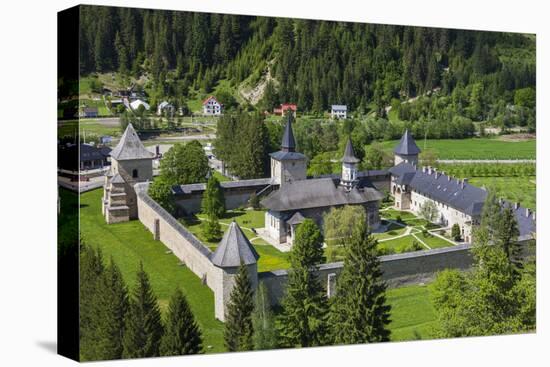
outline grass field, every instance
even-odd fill
[[[536,144],[534,139],[525,141],[513,142],[499,140],[496,138],[480,138],[458,139],[428,139],[425,145],[423,139],[416,139],[417,144],[421,150],[429,149],[434,151],[439,159],[534,159],[536,154]],[[390,153],[398,143],[398,140],[381,142],[382,146]]]
[[[420,339],[430,339],[435,337],[434,330],[438,325],[437,317],[429,296],[430,291],[428,286],[416,285],[390,289],[387,292],[387,297],[388,303],[392,306],[391,315],[391,322],[389,325],[391,332],[390,340],[397,341]]]
[[[63,121],[61,125],[58,125],[58,137],[70,136],[74,136],[78,128],[80,128],[80,134],[83,134],[84,130],[89,135],[105,136],[103,135],[117,136],[121,135],[120,128],[117,126],[106,126],[101,124],[97,122],[92,119],[83,119],[79,120],[69,120]]]
[[[436,248],[449,247],[454,245],[450,242],[445,240],[439,237],[434,235],[430,235],[426,236],[421,232],[417,232],[419,233],[415,233],[415,236],[425,243],[430,247],[433,249]]]
[[[200,279],[187,268],[179,265],[179,260],[172,254],[167,253],[166,247],[159,241],[154,241],[151,233],[138,221],[107,225],[101,214],[101,202],[102,190],[98,189],[82,194],[80,198],[81,212],[81,233],[86,242],[90,245],[101,248],[105,259],[112,258],[119,265],[125,281],[131,289],[135,283],[135,275],[141,260],[145,270],[149,275],[152,287],[158,299],[162,310],[166,310],[167,303],[175,288],[179,286],[185,294],[203,333],[205,347],[211,345],[211,349],[205,348],[206,352],[220,352],[224,350],[223,343],[223,324],[214,318],[214,298],[213,293],[206,285],[202,285]]]
[[[496,195],[512,202],[520,202],[522,206],[535,210],[536,208],[536,176],[527,176],[523,177],[471,177],[468,182],[479,187],[484,186],[488,189],[494,191]]]

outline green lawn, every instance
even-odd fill
[[[219,182],[231,181],[231,179],[230,178],[225,176],[219,172],[215,170],[213,170],[213,176],[217,178]]]
[[[535,139],[524,141],[514,142],[499,140],[496,138],[480,138],[458,139],[428,139],[424,145],[424,139],[417,138],[417,144],[421,150],[429,149],[435,151],[439,159],[534,159],[536,154],[536,144]],[[398,143],[397,139],[392,141],[385,141],[380,144],[390,152]]]
[[[469,183],[480,187],[484,185],[487,189],[495,191],[496,195],[512,202],[520,202],[522,206],[532,209],[536,209],[536,176],[526,176],[524,177],[473,177],[469,179]]]
[[[107,126],[103,125],[92,119],[83,119],[79,120],[70,120],[62,121],[61,125],[58,125],[58,137],[69,136],[74,136],[78,128],[79,128],[81,136],[85,130],[87,135],[93,135],[102,136],[104,135],[117,136],[121,134],[119,126]]]
[[[378,240],[390,238],[398,236],[402,234],[406,231],[406,227],[401,227],[397,225],[393,224],[392,223],[386,232],[378,233],[373,233],[373,236]]]
[[[166,309],[168,301],[176,286],[180,287],[186,296],[203,333],[205,350],[207,353],[224,351],[223,340],[223,324],[214,318],[214,294],[206,285],[202,285],[200,279],[187,268],[179,265],[179,260],[172,254],[167,253],[166,247],[159,241],[154,241],[152,235],[138,220],[122,223],[107,225],[101,214],[101,203],[102,189],[97,189],[80,195],[81,215],[81,233],[86,242],[90,245],[101,248],[105,259],[113,258],[120,268],[126,283],[132,288],[135,283],[135,274],[141,261],[150,278],[152,287],[159,300],[162,310]],[[206,349],[210,344],[212,349]]]
[[[392,308],[391,311],[391,322],[389,325],[391,332],[390,340],[394,341],[398,341],[418,339],[428,339],[435,338],[434,329],[438,324],[437,316],[429,297],[430,291],[428,286],[414,285],[397,288],[392,288],[387,291],[387,299]]]
[[[436,248],[449,247],[454,245],[452,243],[434,235],[430,235],[426,236],[421,232],[417,232],[419,233],[415,233],[416,236],[430,247],[433,249]]]
[[[416,240],[413,236],[409,235],[386,241],[380,242],[379,241],[378,247],[392,250],[397,253],[400,248],[400,247],[409,245],[414,241]]]

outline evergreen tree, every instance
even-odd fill
[[[317,225],[310,219],[306,219],[296,230],[296,236],[289,258],[291,266],[289,273],[286,291],[282,301],[283,310],[280,319],[280,332],[282,345],[291,347],[298,346],[304,347],[325,345],[329,343],[327,326],[328,312],[328,304],[325,292],[318,278],[314,272],[324,259],[322,246],[323,238]]]
[[[80,324],[80,345],[81,355],[83,360],[91,360],[98,359],[97,344],[98,335],[97,318],[99,308],[98,295],[100,290],[101,280],[105,270],[101,251],[88,246],[81,240],[80,251]]]
[[[235,283],[231,293],[229,302],[227,306],[227,311],[225,323],[224,336],[225,345],[229,351],[244,351],[253,349],[253,336],[254,332],[252,322],[252,313],[254,309],[253,292],[250,282],[247,269],[245,265],[241,265],[235,279]]]
[[[123,358],[138,358],[159,356],[159,347],[161,338],[163,334],[163,328],[160,311],[158,306],[156,297],[152,291],[147,273],[144,270],[142,262],[137,273],[137,285],[133,292],[128,312],[125,319],[125,331],[123,339]]]
[[[170,301],[166,318],[164,335],[162,337],[160,347],[160,354],[164,356],[168,356],[192,354],[202,353],[202,338],[200,329],[196,322],[190,307],[185,297],[179,288],[177,288]]]
[[[96,358],[99,359],[109,360],[122,358],[123,348],[124,321],[128,308],[128,292],[120,271],[118,267],[111,258],[110,262],[103,275],[100,279],[100,286],[97,295],[98,308],[95,319],[97,330],[97,340],[95,341],[97,350]]]
[[[206,189],[203,194],[201,205],[202,212],[208,215],[213,215],[220,219],[225,213],[225,203],[224,194],[219,181],[214,175],[211,175],[207,182]]]
[[[380,264],[377,254],[377,240],[369,234],[366,222],[356,224],[351,238],[346,247],[343,270],[337,282],[336,295],[331,306],[330,318],[332,331],[335,343],[350,344],[389,341],[390,331],[386,328],[390,321],[390,306],[386,304],[385,290],[386,286],[382,279],[382,273],[380,269]]]
[[[255,295],[255,305],[252,318],[253,322],[254,337],[253,335],[254,349],[256,350],[275,349],[278,345],[277,341],[278,339],[277,330],[275,326],[275,319],[270,305],[268,292],[266,287],[262,282],[258,288]]]
[[[522,267],[521,253],[522,251],[521,246],[518,242],[519,231],[518,224],[511,204],[503,207],[498,218],[497,227],[495,235],[495,243],[502,248],[509,262],[519,271]]]

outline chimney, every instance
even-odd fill
[[[438,169],[434,168],[435,179],[439,179],[437,178],[441,175],[440,174],[437,170]]]
[[[517,209],[519,208],[520,204],[519,202],[515,202],[514,205],[514,209],[518,210]]]
[[[422,172],[425,173],[426,173],[426,166],[422,166]]]
[[[461,180],[457,178],[456,181],[458,186],[459,185],[461,184]]]
[[[449,174],[447,177],[448,181],[451,181],[451,177]]]
[[[503,199],[501,198],[498,199],[498,203],[501,207],[503,204]]]
[[[526,207],[525,212],[526,217],[529,217],[531,213],[529,208],[527,208]]]
[[[532,218],[534,222],[536,219],[536,213],[534,210],[532,213]]]
[[[465,181],[463,178],[460,182],[460,186],[462,190],[463,189],[465,185]]]
[[[432,167],[430,166],[428,166],[428,175],[431,175],[433,171]]]

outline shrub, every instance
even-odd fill
[[[460,241],[461,239],[461,233],[460,226],[456,223],[452,226],[451,233],[451,237],[456,241]]]

